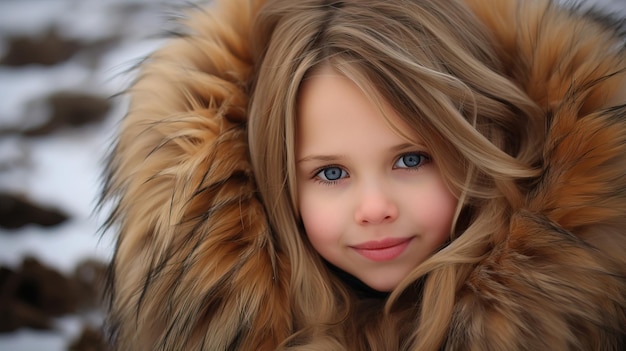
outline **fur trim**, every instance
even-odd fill
[[[248,156],[246,129],[248,90],[254,67],[247,35],[253,17],[263,1],[228,0],[205,12],[197,11],[187,24],[193,34],[175,39],[144,62],[139,79],[129,92],[133,99],[109,165],[104,198],[116,203],[108,225],[118,226],[119,238],[111,267],[109,323],[117,350],[272,350],[292,332],[288,289],[289,265],[276,247],[255,187]],[[562,9],[547,1],[466,0],[491,33],[510,77],[544,109],[543,174],[530,190],[524,204],[513,213],[507,240],[496,245],[489,256],[479,263],[459,290],[445,349],[498,350],[538,350],[551,349],[618,350],[626,340],[626,55],[622,39],[595,18]]]
[[[119,237],[112,265],[110,324],[115,342],[120,350],[187,350],[216,349],[270,350],[283,339],[291,328],[284,279],[289,275],[274,247],[262,206],[256,197],[254,182],[248,158],[246,126],[247,91],[253,65],[246,38],[258,1],[223,2],[216,8],[194,14],[188,22],[192,35],[171,41],[169,45],[151,56],[144,64],[139,79],[129,92],[133,99],[109,167],[111,173],[105,196],[119,199],[110,221],[120,225]]]
[[[621,41],[601,24],[574,12],[567,12],[553,4],[539,1],[523,2],[503,1],[487,6],[481,1],[468,1],[476,13],[495,35],[512,77],[544,109],[547,134],[543,150],[543,173],[527,197],[525,205],[512,215],[508,239],[493,249],[492,254],[477,266],[459,293],[453,324],[448,340],[450,349],[495,350],[619,350],[626,341],[626,183],[626,57]]]

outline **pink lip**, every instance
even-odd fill
[[[412,238],[387,238],[380,241],[371,241],[352,246],[355,251],[361,255],[373,261],[379,262],[392,260],[402,254],[408,246]]]

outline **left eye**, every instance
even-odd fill
[[[338,167],[332,166],[334,167],[328,167],[321,170],[315,175],[320,178],[321,178],[322,181],[329,182],[334,182],[346,177],[348,175],[346,171]]]
[[[400,156],[394,165],[395,168],[414,168],[418,167],[422,165],[429,160],[429,157],[423,154],[419,153],[410,153]]]

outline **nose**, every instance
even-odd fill
[[[398,208],[396,203],[392,198],[390,192],[379,185],[374,185],[362,190],[359,198],[359,202],[356,208],[355,215],[355,222],[362,225],[371,224],[377,224],[396,221],[398,214]]]

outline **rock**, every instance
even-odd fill
[[[0,227],[8,229],[16,229],[29,224],[35,224],[43,226],[54,226],[64,222],[68,219],[68,215],[54,208],[49,208],[37,205],[22,197],[12,194],[0,193]]]
[[[38,329],[52,329],[52,318],[89,310],[96,310],[102,307],[102,294],[106,268],[105,264],[92,260],[88,260],[78,265],[74,274],[70,278],[51,268],[46,266],[34,258],[26,257],[23,262],[21,267],[15,271],[7,267],[0,267],[0,332],[10,332],[23,327]]]
[[[81,45],[78,41],[65,39],[59,36],[55,29],[49,29],[43,36],[38,38],[17,36],[8,39],[8,47],[7,52],[4,57],[0,60],[0,64],[11,66],[22,66],[32,64],[49,65],[54,65],[67,60],[80,50]]]
[[[45,99],[44,103],[49,105],[50,115],[46,122],[42,125],[22,131],[22,134],[29,136],[46,135],[65,127],[80,127],[86,125],[100,122],[104,120],[112,107],[112,103],[107,98],[80,92],[64,91],[60,91],[52,94]]]
[[[81,309],[86,309],[101,308],[103,300],[103,293],[105,285],[105,281],[107,272],[107,265],[101,262],[93,260],[85,260],[77,265],[73,275],[73,279],[76,283],[78,288],[78,299]]]
[[[108,349],[107,345],[100,331],[90,327],[85,327],[82,332],[79,338],[72,342],[68,348],[68,351],[107,351]]]
[[[19,282],[16,289],[13,294],[14,298],[29,304],[48,316],[60,316],[78,311],[79,300],[77,300],[78,292],[78,288],[74,281],[66,277],[56,270],[46,266],[41,263],[36,259],[31,257],[26,257],[23,262],[20,270],[18,273]]]
[[[2,299],[0,302],[0,317],[0,333],[12,332],[24,327],[40,330],[48,330],[52,328],[52,319],[37,309],[27,304],[20,301]]]
[[[27,327],[35,329],[51,329],[51,318],[40,311],[35,307],[26,302],[16,298],[16,294],[20,287],[21,282],[19,274],[6,267],[0,267],[0,317],[0,332],[10,332],[18,329],[22,327]]]

